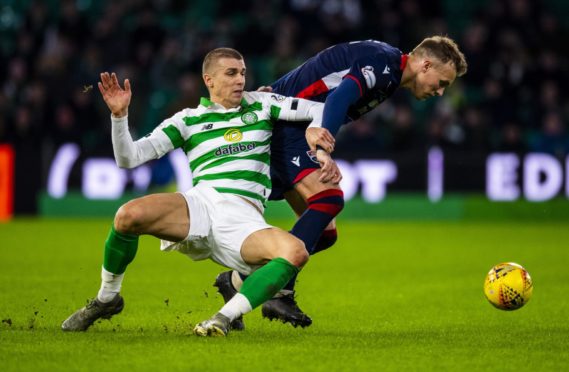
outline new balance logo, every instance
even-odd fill
[[[390,68],[387,66],[386,65],[383,71],[383,74],[389,74],[390,72]]]
[[[295,156],[291,161],[292,163],[298,167],[300,167],[300,156]]]
[[[203,125],[201,130],[203,131],[205,130],[209,130],[213,128],[213,124],[209,123],[211,124],[207,124]]]

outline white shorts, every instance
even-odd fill
[[[253,232],[273,227],[266,223],[262,214],[252,205],[237,195],[217,192],[213,187],[199,185],[182,194],[185,198],[189,209],[190,219],[190,228],[188,236],[180,242],[161,241],[161,250],[166,251],[175,250],[187,255],[193,260],[203,260],[209,258],[226,267],[237,270],[244,274],[250,274],[262,265],[250,265],[244,262],[240,253],[243,242]]]

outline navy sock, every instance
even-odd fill
[[[316,244],[312,254],[314,254],[327,249],[334,245],[337,240],[337,231],[335,228],[331,230],[325,230],[321,235],[317,243]]]
[[[321,237],[322,233],[326,227],[344,207],[343,191],[336,189],[331,189],[316,194],[308,199],[308,207],[296,222],[291,231],[292,234],[304,242],[306,248],[311,255],[314,251],[317,243]]]
[[[296,222],[291,231],[292,234],[304,242],[306,248],[311,255],[331,246],[336,241],[331,239],[328,234],[322,234],[325,228],[343,208],[344,204],[343,194],[342,190],[335,189],[331,189],[316,194],[308,199],[308,207]],[[296,274],[282,289],[293,290],[296,282]],[[323,248],[326,244],[330,244],[324,248]],[[321,240],[324,236],[324,241]]]

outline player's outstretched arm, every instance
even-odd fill
[[[340,127],[345,121],[349,107],[359,99],[362,93],[359,87],[355,81],[349,78],[344,78],[340,85],[328,96],[325,102],[321,127],[310,125],[306,132],[306,139],[310,148],[314,150],[319,146],[330,152],[329,147],[338,131]]]
[[[132,94],[129,79],[124,79],[124,90],[120,85],[116,75],[114,72],[110,74],[108,72],[100,73],[101,81],[97,84],[104,100],[113,116],[119,118],[127,115],[128,111],[128,107],[130,103]]]
[[[152,144],[150,138],[146,137],[135,142],[132,138],[128,128],[128,109],[132,95],[130,83],[128,79],[124,79],[124,90],[120,85],[117,77],[115,73],[104,72],[100,74],[101,80],[98,84],[99,89],[104,100],[111,112],[113,149],[116,163],[120,168],[134,168],[150,160],[160,157],[163,153],[158,153]],[[167,152],[168,147],[162,152]]]

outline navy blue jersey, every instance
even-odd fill
[[[327,108],[324,109],[323,127],[330,123],[330,131],[334,135],[340,125],[356,119],[368,112],[392,95],[399,86],[407,58],[401,51],[383,42],[368,40],[335,45],[319,53],[275,82],[272,86],[274,92],[286,96],[294,96],[322,102],[346,79],[352,80],[341,85],[350,88],[349,95],[340,87],[330,99],[334,99],[330,116],[333,122],[327,120]],[[305,138],[306,125],[296,123],[280,122],[274,126],[271,147],[271,171],[272,187],[271,200],[281,200],[285,192],[292,189],[294,185],[320,166],[309,148]]]
[[[349,78],[356,82],[360,90],[360,99],[349,107],[347,114],[348,119],[355,120],[371,110],[393,94],[399,86],[407,58],[400,50],[386,43],[373,40],[365,40],[346,43],[335,45],[322,51],[279,79],[272,85],[273,91],[282,95],[300,97],[320,102],[324,102],[329,94],[345,79]]]

